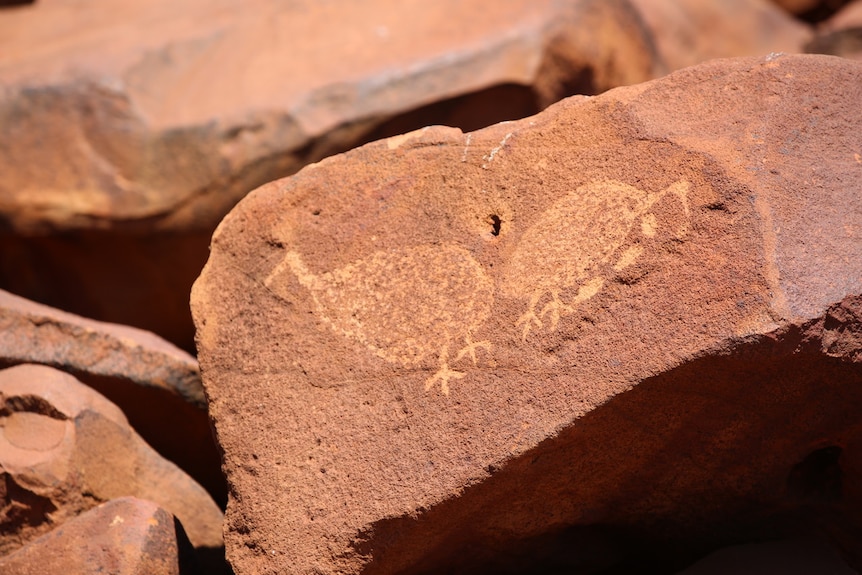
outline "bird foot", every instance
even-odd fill
[[[450,379],[459,379],[464,377],[466,373],[453,370],[450,369],[448,365],[444,363],[436,373],[426,380],[425,385],[425,390],[429,391],[438,379],[441,383],[441,390],[444,395],[449,395],[449,386],[448,384]]]
[[[490,341],[485,341],[473,342],[468,336],[465,341],[467,345],[457,352],[455,360],[457,361],[464,357],[468,353],[474,365],[477,365],[476,348],[483,348],[487,351],[490,351],[491,345]]]
[[[523,314],[520,317],[516,322],[516,327],[522,324],[524,324],[522,335],[522,342],[526,342],[527,336],[533,323],[535,323],[537,327],[542,327],[542,321],[536,315],[533,309],[531,307]]]
[[[546,314],[550,313],[551,319],[550,331],[556,330],[561,316],[561,312],[566,313],[574,313],[574,308],[561,302],[557,294],[554,294],[552,300],[545,305],[539,315],[541,319],[544,318]]]

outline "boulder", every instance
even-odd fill
[[[468,129],[532,114],[552,102],[574,93],[594,93],[653,77],[655,62],[650,40],[627,0],[518,0],[495,4],[473,0],[336,2],[258,0],[211,3],[130,0],[107,12],[102,4],[91,0],[70,5],[47,2],[10,12],[0,22],[0,131],[7,135],[0,143],[0,287],[28,298],[87,316],[149,329],[191,351],[194,330],[188,312],[188,290],[206,260],[208,240],[217,223],[242,196],[263,183],[293,173],[303,165],[370,140],[433,123],[455,123]]]
[[[39,304],[0,290],[0,368],[26,363],[48,365],[75,375],[81,381],[95,389],[119,407],[139,434],[163,456],[177,464],[201,483],[222,503],[226,500],[226,492],[218,454],[212,437],[198,365],[195,358],[154,334],[135,328],[92,320]]]
[[[70,375],[45,366],[20,365],[0,371],[0,555],[6,554],[100,503],[124,496],[132,496],[153,501],[174,515],[182,522],[192,544],[206,553],[222,546],[222,512],[204,489],[175,465],[161,457],[134,432],[117,406]]]
[[[376,142],[313,165],[249,194],[223,221],[213,236],[210,258],[191,294],[201,368],[231,492],[225,525],[228,559],[239,573],[343,573],[508,572],[554,564],[563,554],[581,571],[642,566],[681,568],[710,549],[770,530],[788,536],[818,525],[837,541],[860,541],[859,479],[841,470],[859,469],[862,338],[862,143],[862,64],[830,56],[774,56],[712,61],[651,82],[564,101],[533,117],[465,134],[456,128],[433,127]]]
[[[93,575],[107,573],[114,575],[191,575],[201,573],[194,559],[194,554],[181,528],[172,515],[154,503],[132,497],[122,497],[100,505],[72,519],[7,556],[0,558],[0,571],[6,575],[30,575],[38,573],[69,573],[77,575]]]
[[[668,72],[716,58],[751,56],[763,56],[772,52],[802,52],[806,43],[811,40],[813,34],[810,26],[798,21],[768,0],[631,0],[646,24],[655,43],[660,60]]]

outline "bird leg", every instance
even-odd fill
[[[485,341],[473,342],[470,333],[468,332],[465,337],[465,347],[458,351],[455,360],[458,361],[468,353],[472,359],[473,365],[477,365],[476,349],[480,347],[490,351],[491,345],[490,341]]]
[[[466,373],[451,370],[448,364],[448,342],[444,344],[440,353],[440,368],[436,373],[426,380],[425,385],[425,390],[428,391],[438,379],[441,381],[441,390],[443,394],[448,396],[449,392],[449,387],[448,383],[450,379],[459,379],[464,377]]]
[[[544,292],[538,290],[531,295],[531,296],[527,311],[522,314],[516,322],[516,327],[523,323],[524,327],[522,334],[522,342],[525,342],[532,323],[535,323],[538,327],[542,327],[542,322],[535,313],[535,308]]]
[[[559,291],[555,290],[551,291],[552,300],[545,305],[539,315],[542,319],[549,311],[551,314],[551,329],[552,331],[556,329],[559,321],[561,311],[569,313],[573,312],[574,308],[563,303],[559,298]]]

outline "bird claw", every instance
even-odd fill
[[[468,337],[466,340],[467,345],[458,352],[455,359],[457,361],[463,358],[468,353],[472,359],[473,365],[477,365],[476,348],[480,347],[490,351],[491,345],[489,341],[472,342]]]
[[[455,371],[450,369],[448,365],[444,363],[436,373],[426,380],[425,385],[425,390],[428,392],[438,379],[441,381],[441,390],[444,395],[449,396],[449,387],[448,383],[450,379],[459,379],[465,376],[464,372]]]

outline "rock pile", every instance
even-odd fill
[[[0,333],[0,574],[51,572],[196,574],[501,572],[688,573],[737,572],[754,564],[862,570],[862,439],[859,426],[862,343],[860,68],[857,43],[860,0],[692,1],[685,0],[399,1],[125,1],[110,9],[87,0],[78,3],[0,2]],[[790,56],[803,51],[844,56]]]

